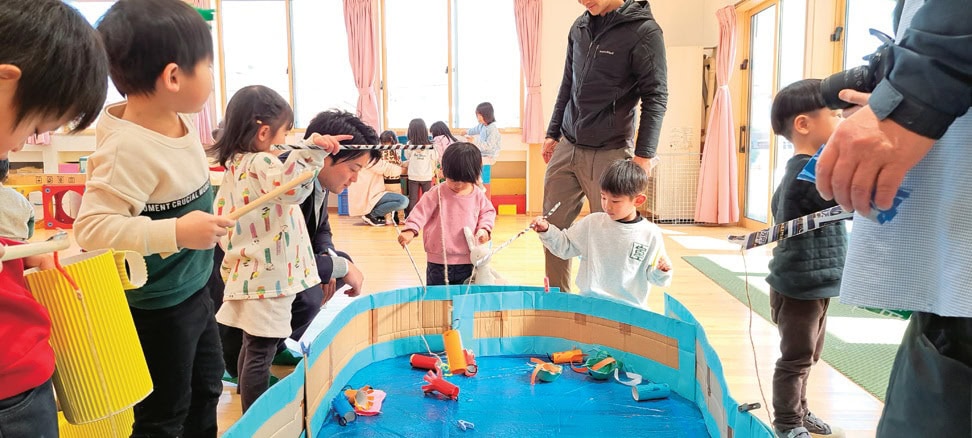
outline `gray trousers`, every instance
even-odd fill
[[[631,150],[626,148],[616,149],[594,149],[577,146],[563,137],[556,147],[546,170],[544,181],[543,213],[545,214],[558,202],[562,203],[556,212],[548,218],[549,222],[561,229],[569,227],[574,221],[582,209],[584,196],[589,200],[591,212],[601,212],[600,195],[600,178],[605,169],[616,160],[633,157]],[[563,291],[569,291],[571,262],[555,256],[544,249],[546,273],[552,287],[558,287]]]

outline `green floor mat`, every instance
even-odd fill
[[[883,402],[894,357],[898,347],[896,345],[851,343],[846,342],[828,332],[822,358],[833,367]],[[747,304],[744,277],[744,273],[731,271],[703,256],[685,256],[683,259],[715,282],[745,305]],[[837,299],[831,301],[828,311],[828,316],[894,319],[868,311],[839,303]],[[768,321],[771,321],[768,295],[757,290],[751,284],[750,295],[754,311]],[[767,272],[749,272],[750,279],[765,277]]]

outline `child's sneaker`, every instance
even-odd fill
[[[812,438],[842,438],[846,435],[840,428],[832,427],[811,412],[809,410],[803,420],[803,424]]]
[[[370,225],[377,227],[385,225],[385,219],[381,218],[375,217],[369,214],[368,214],[361,217],[364,222]]]
[[[775,434],[777,438],[812,438],[806,427],[797,427],[790,429],[786,430],[782,430],[774,428]]]

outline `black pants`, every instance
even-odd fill
[[[293,332],[289,337],[296,340],[300,338],[320,311],[324,291],[318,286],[313,286],[297,295],[292,305],[292,312],[291,325]],[[237,365],[243,345],[243,331],[237,328],[218,324],[222,348],[222,354],[226,367],[225,371],[231,377],[235,378],[239,376]],[[219,269],[223,256],[221,249],[217,246],[214,254],[215,264],[208,285],[211,292],[211,297],[217,311],[223,302],[224,284],[219,273]],[[277,345],[276,353],[282,352],[286,348],[283,339]],[[350,260],[350,256],[338,250],[337,254]],[[343,287],[344,283],[340,278],[337,282],[337,288]]]
[[[789,297],[771,289],[770,293],[771,315],[773,322],[777,324],[781,338],[780,345],[781,356],[776,365],[773,378],[772,400],[774,411],[774,426],[780,430],[788,430],[797,427],[803,426],[803,420],[808,411],[806,392],[807,382],[811,367],[817,363],[823,350],[826,331],[826,312],[829,306],[829,299],[802,300]]]
[[[242,348],[239,355],[237,367],[240,372],[239,377],[239,386],[241,398],[242,412],[246,412],[256,399],[266,391],[269,385],[270,367],[277,350],[277,344],[283,339],[253,336],[243,331],[242,338]]]
[[[135,420],[131,437],[217,437],[217,420],[216,409],[222,390],[221,376],[224,366],[213,304],[207,289],[203,288],[176,306],[153,310],[130,308],[153,383],[153,392],[134,407]]]
[[[431,181],[419,181],[407,180],[407,195],[409,199],[409,203],[405,210],[406,217],[411,212],[421,197],[431,189],[432,183]]]
[[[451,285],[463,284],[472,276],[473,264],[465,264],[453,265],[448,265],[449,283]],[[445,265],[429,262],[427,264],[427,285],[445,285]]]
[[[886,397],[886,402],[877,430],[877,437],[972,437],[972,318],[942,317],[934,314],[915,312],[911,318],[893,365]]]

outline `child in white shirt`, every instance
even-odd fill
[[[538,234],[544,246],[553,254],[564,259],[579,256],[580,264],[576,283],[582,294],[615,300],[634,306],[647,309],[647,298],[651,285],[670,286],[672,276],[671,263],[667,257],[660,228],[639,215],[636,207],[646,201],[647,173],[631,160],[618,160],[605,170],[600,182],[602,212],[590,214],[563,231],[550,224],[542,217],[536,218],[531,225]]]

